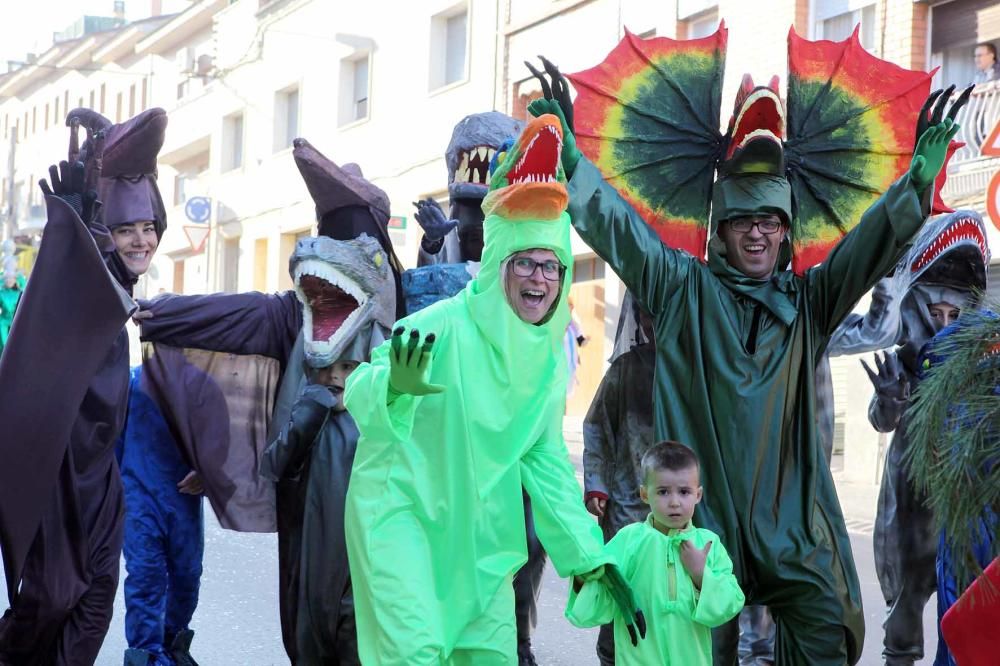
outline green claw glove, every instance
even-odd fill
[[[389,387],[391,392],[420,396],[442,392],[446,387],[427,383],[426,378],[431,357],[435,336],[432,332],[425,337],[423,345],[418,349],[420,342],[420,335],[417,329],[411,329],[408,342],[404,348],[402,337],[405,329],[401,326],[394,330],[391,342]]]
[[[933,92],[926,101],[918,116],[916,144],[909,172],[915,188],[921,195],[926,187],[933,183],[946,160],[948,145],[960,127],[954,122],[960,109],[968,102],[974,86],[967,87],[951,105],[945,117],[945,109],[956,87],[952,86],[945,90],[938,90]]]
[[[909,171],[910,177],[917,192],[922,193],[934,182],[946,159],[949,143],[960,128],[950,117],[942,122],[927,129],[921,136],[915,148]]]
[[[612,596],[626,625],[633,646],[637,646],[639,638],[646,638],[646,625],[643,613],[637,606],[632,589],[615,564],[606,564],[579,577],[586,581],[598,581],[606,587]]]
[[[569,93],[569,86],[557,67],[540,55],[545,71],[551,79],[551,85],[542,73],[526,61],[525,64],[531,72],[540,82],[544,98],[532,101],[528,106],[528,111],[535,117],[548,113],[555,115],[559,118],[563,129],[562,165],[567,177],[571,178],[581,154],[576,144],[573,121],[573,108]]]

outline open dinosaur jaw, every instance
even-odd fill
[[[751,92],[741,106],[732,128],[732,132],[726,154],[726,160],[732,159],[737,150],[747,150],[751,144],[766,141],[780,147],[785,131],[785,114],[780,98],[776,92],[766,87],[760,87]]]
[[[361,314],[369,298],[357,284],[327,262],[313,260],[302,261],[295,269],[294,274],[296,292],[303,305],[303,331],[307,355],[314,358],[324,358],[329,362],[335,361],[333,354]]]
[[[545,114],[532,120],[509,151],[503,154],[491,178],[491,188],[483,201],[482,208],[485,216],[498,215],[511,221],[524,220],[554,220],[560,218],[568,203],[568,195],[564,182],[565,177],[560,162],[562,146],[562,131],[559,119],[551,114]]]
[[[459,151],[459,163],[452,178],[452,183],[458,184],[465,183],[479,185],[486,187],[489,179],[488,174],[489,165],[495,154],[498,147],[487,145],[479,145],[468,149]]]
[[[985,264],[985,258],[987,254],[987,245],[985,228],[982,222],[972,217],[960,217],[949,224],[935,239],[911,264],[911,273],[919,273],[948,253],[963,247],[978,250],[979,262]]]
[[[542,123],[527,141],[520,158],[510,170],[507,177],[509,185],[516,185],[528,183],[557,183],[560,156],[562,147],[562,135],[554,124]]]

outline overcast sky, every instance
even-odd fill
[[[114,0],[12,0],[5,3],[5,15],[0,24],[0,73],[6,73],[8,60],[24,60],[27,53],[32,52],[41,54],[51,46],[53,33],[62,31],[84,15],[113,16]],[[151,0],[125,0],[125,12],[127,20],[136,20],[150,15]],[[162,0],[163,13],[179,10],[189,4],[188,0]]]

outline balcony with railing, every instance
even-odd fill
[[[981,151],[986,140],[1000,121],[1000,81],[992,81],[976,86],[967,105],[962,108],[956,119],[961,128],[955,139],[966,144],[953,155],[948,167],[948,178],[942,195],[946,203],[953,207],[984,208],[988,182],[1000,168],[1000,157],[984,156]]]

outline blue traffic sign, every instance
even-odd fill
[[[197,196],[187,199],[184,208],[186,217],[191,221],[197,223],[204,223],[208,221],[211,216],[211,198]]]

